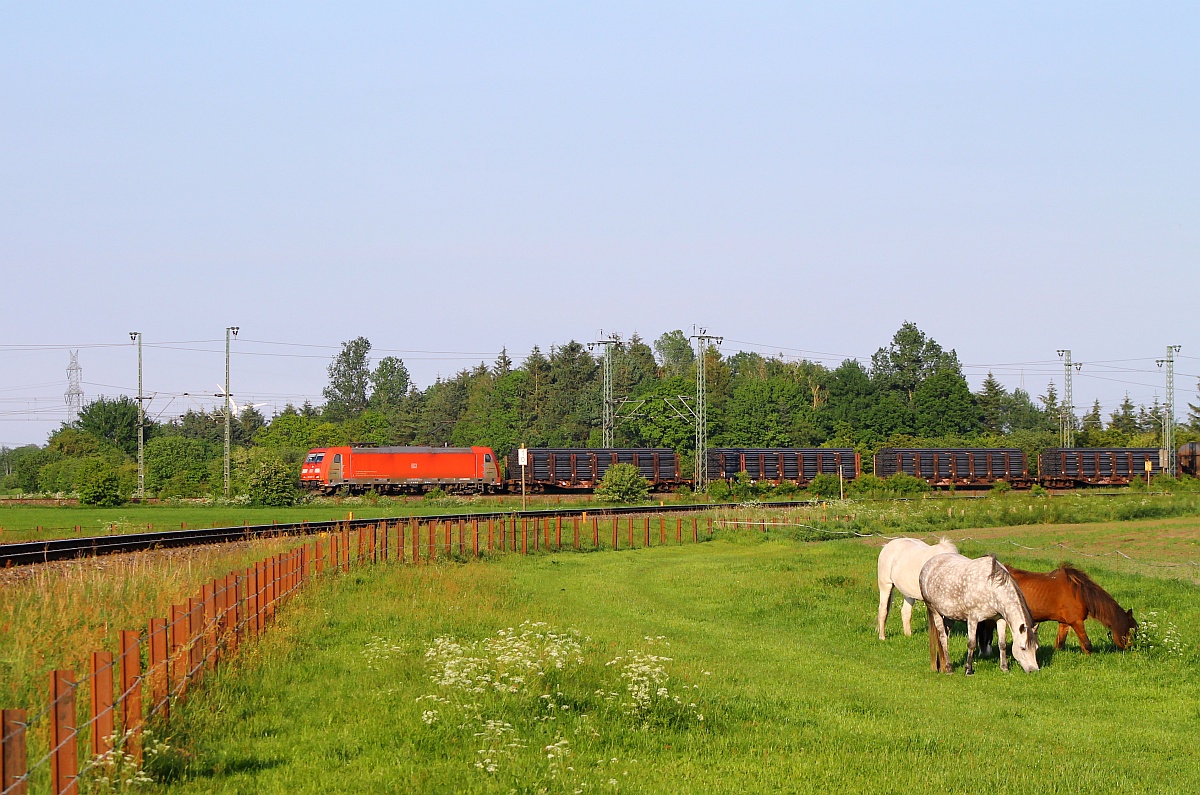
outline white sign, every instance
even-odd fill
[[[528,465],[528,449],[523,447],[518,449],[518,461],[519,465],[523,467]]]

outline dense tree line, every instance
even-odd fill
[[[698,367],[705,367],[710,446],[838,446],[858,449],[868,470],[873,452],[886,446],[1016,446],[1030,454],[1058,444],[1059,402],[1052,382],[1037,400],[1021,389],[1008,391],[989,373],[978,392],[971,392],[955,351],[944,349],[912,323],[905,323],[867,365],[849,358],[836,367],[743,351],[727,357],[710,347],[699,357],[682,331],[669,331],[650,343],[635,335],[612,346],[617,446],[671,447],[679,451],[690,469],[694,440],[691,413]],[[420,389],[412,381],[403,360],[389,356],[372,363],[370,341],[361,337],[345,342],[329,366],[323,405],[288,406],[269,421],[255,409],[244,410],[233,422],[234,490],[243,491],[251,472],[268,464],[294,464],[312,447],[353,443],[448,446],[490,445],[501,457],[517,446],[599,447],[601,440],[601,361],[578,342],[531,351],[517,367],[504,349],[491,365],[482,363]],[[57,430],[45,445],[0,451],[5,491],[68,493],[102,470],[117,475],[122,493],[131,493],[136,482],[136,403],[127,396],[90,402],[77,422]],[[188,497],[221,491],[224,415],[191,411],[174,421],[146,426],[146,486],[151,494]],[[1098,403],[1076,420],[1078,446],[1157,446],[1162,413],[1159,405],[1135,407],[1128,398],[1105,418]],[[1190,404],[1189,427],[1180,440],[1200,439],[1200,407]]]

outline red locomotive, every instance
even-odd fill
[[[487,447],[453,448],[418,447],[357,447],[346,446],[311,449],[302,466],[300,480],[301,487],[329,495],[341,493],[357,494],[373,491],[383,494],[418,494],[439,487],[449,492],[468,493],[486,493],[500,490],[502,486],[497,461],[492,449]]]

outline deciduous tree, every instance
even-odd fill
[[[323,412],[334,421],[350,419],[367,408],[371,375],[369,353],[372,345],[366,338],[361,336],[342,344],[342,349],[327,368],[329,382],[322,392],[326,402]]]

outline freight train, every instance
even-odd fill
[[[1044,450],[1039,456],[1039,482],[1045,487],[1069,488],[1077,486],[1098,486],[1127,485],[1136,477],[1155,477],[1165,474],[1159,448],[1060,448]]]
[[[1015,487],[1028,487],[1032,485],[1028,472],[1025,453],[1015,448],[979,449],[963,448],[926,449],[922,448],[884,448],[874,456],[874,474],[882,479],[902,472],[924,480],[934,487],[956,487],[973,488],[990,487],[1002,479]]]
[[[421,494],[437,487],[451,493],[496,493],[521,491],[591,491],[611,466],[621,463],[636,466],[657,493],[692,485],[692,480],[681,473],[678,453],[670,449],[638,448],[530,448],[524,469],[515,450],[508,456],[504,474],[491,447],[450,448],[345,446],[312,449],[301,466],[301,487],[327,495],[344,493]],[[883,478],[902,472],[926,481],[936,488],[989,488],[1002,479],[1015,488],[1027,488],[1037,483],[1049,488],[1127,485],[1136,477],[1164,475],[1158,448],[1061,448],[1042,451],[1037,478],[1029,474],[1025,452],[1015,448],[884,448],[874,456],[874,473]],[[804,488],[819,474],[837,475],[850,482],[861,473],[860,457],[853,449],[821,448],[712,448],[708,452],[707,462],[710,479],[731,481],[744,471],[753,482],[791,483]],[[1179,473],[1196,476],[1200,460],[1200,444],[1190,442],[1179,449]]]
[[[506,463],[506,479],[510,490],[519,491],[522,487],[536,492],[592,490],[612,465],[629,464],[635,466],[656,492],[668,491],[692,482],[681,475],[678,453],[668,448],[531,448],[527,450],[526,466],[521,467],[518,450],[511,451]]]
[[[753,482],[765,481],[777,485],[786,482],[803,487],[819,474],[839,475],[846,480],[852,480],[861,473],[860,456],[854,449],[820,448],[716,448],[708,450],[707,465],[709,477],[715,480],[733,481],[743,470]]]

